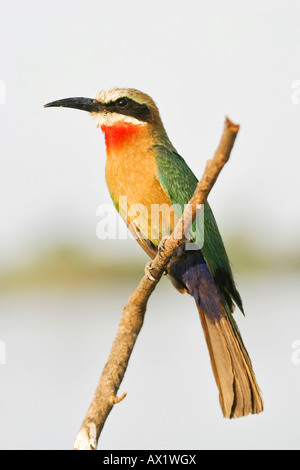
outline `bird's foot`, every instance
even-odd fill
[[[161,258],[163,258],[163,254],[165,250],[165,243],[168,238],[169,238],[168,236],[164,236],[161,240],[158,246],[158,253]]]
[[[145,274],[147,275],[148,279],[154,282],[158,282],[159,280],[159,279],[154,278],[149,271],[153,270],[154,269],[152,265],[152,261],[151,261],[147,263],[145,269]],[[168,274],[167,269],[165,269],[163,273],[163,275],[164,275]]]
[[[154,269],[152,265],[152,261],[151,261],[147,263],[145,269],[145,274],[147,275],[148,279],[154,282],[158,282],[158,279],[154,278],[149,271],[150,271]]]

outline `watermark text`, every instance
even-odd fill
[[[0,80],[0,104],[6,104],[6,89],[5,82],[2,80]]]
[[[6,345],[4,341],[0,340],[0,365],[5,365],[6,363]]]
[[[294,340],[291,346],[294,351],[292,354],[291,359],[292,363],[295,365],[299,365],[300,363],[300,340]]]
[[[162,238],[170,236],[179,220],[183,215],[184,236],[187,241],[185,245],[185,250],[193,250],[202,249],[204,242],[204,205],[197,205],[194,223],[191,225],[189,222],[192,217],[193,205],[187,204],[183,207],[179,204],[170,205],[166,204],[153,204],[149,205],[139,204],[133,204],[129,205],[126,196],[120,196],[118,203],[118,211],[125,223],[120,223],[120,219],[113,204],[100,204],[96,212],[96,216],[100,218],[96,228],[96,234],[99,239],[126,239],[131,235],[137,239],[148,239],[157,244]]]
[[[292,103],[296,105],[300,104],[300,80],[294,80],[292,83],[292,89],[295,91],[293,91],[291,99],[292,99]]]

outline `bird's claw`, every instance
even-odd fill
[[[164,236],[161,240],[158,246],[158,253],[161,258],[163,257],[162,254],[164,252],[165,248],[165,243],[168,238],[169,238],[168,236]]]
[[[151,261],[147,263],[145,269],[145,274],[147,275],[148,279],[154,282],[158,282],[158,280],[152,276],[150,272],[148,272],[154,269],[152,265],[152,262]]]

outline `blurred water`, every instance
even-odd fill
[[[136,345],[120,393],[128,392],[126,399],[114,408],[105,425],[99,447],[107,449],[299,449],[300,393],[300,366],[292,362],[292,342],[300,339],[299,294],[299,280],[298,276],[276,277],[265,275],[258,278],[240,279],[239,284],[246,310],[246,318],[237,312],[236,317],[252,360],[265,402],[264,414],[231,421],[223,419],[198,316],[192,298],[177,293],[164,278],[151,297],[144,326]],[[111,291],[100,287],[80,290],[7,292],[1,294],[0,340],[6,343],[6,365],[0,365],[0,449],[70,449],[92,397],[99,376],[105,362],[124,306],[130,293],[135,287],[134,283]]]

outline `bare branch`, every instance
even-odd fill
[[[165,241],[163,256],[157,255],[151,265],[151,276],[144,275],[136,289],[130,297],[128,303],[124,308],[122,318],[107,361],[98,384],[92,401],[74,444],[74,449],[81,450],[96,450],[99,437],[109,413],[114,405],[125,398],[125,393],[118,399],[117,394],[127,368],[129,360],[137,338],[143,324],[148,300],[165,270],[166,265],[182,243],[186,241],[185,223],[190,227],[196,216],[197,205],[204,204],[217,178],[230,156],[239,127],[226,118],[222,138],[212,160],[208,160],[202,177],[198,184],[193,196],[189,203],[192,207],[192,215],[185,210],[170,237]]]

